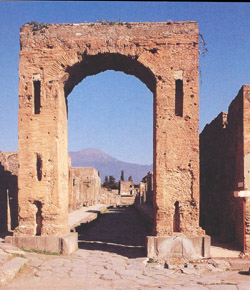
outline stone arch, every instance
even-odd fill
[[[143,82],[154,95],[156,87],[156,79],[154,73],[147,67],[142,63],[137,60],[136,57],[129,56],[118,53],[99,53],[94,55],[87,55],[83,57],[82,61],[75,64],[67,67],[65,71],[68,75],[67,80],[64,80],[64,87],[65,97],[67,97],[75,86],[82,81],[85,77],[98,74],[107,70],[121,71],[127,74],[135,76]]]
[[[198,47],[199,39],[198,23],[192,22],[163,22],[161,23],[131,23],[131,25],[104,25],[100,23],[72,24],[51,24],[36,32],[31,25],[25,24],[20,31],[21,46],[19,68],[19,166],[19,227],[16,231],[15,235],[29,235],[34,233],[31,211],[32,205],[26,200],[37,200],[43,203],[43,228],[42,235],[63,235],[69,233],[68,220],[68,173],[67,106],[65,99],[74,87],[86,76],[110,69],[124,72],[136,76],[154,93],[153,149],[154,169],[154,234],[160,236],[173,234],[173,223],[169,218],[172,214],[172,207],[179,193],[187,192],[187,196],[180,196],[179,200],[185,199],[193,217],[182,221],[182,228],[185,232],[195,234],[200,231],[199,224],[199,136],[199,88],[198,67],[199,51]],[[42,155],[42,179],[37,181],[34,157],[37,152]],[[181,109],[176,113],[176,80],[181,80]],[[39,81],[38,97],[40,110],[34,115],[34,81]],[[183,174],[188,181],[183,182]]]
[[[131,75],[137,78],[146,85],[148,89],[153,93],[153,99],[156,91],[156,78],[154,74],[149,67],[147,67],[142,63],[138,61],[137,57],[133,57],[130,55],[125,55],[118,53],[99,53],[91,55],[83,55],[82,60],[79,62],[69,65],[65,68],[65,72],[61,80],[63,84],[64,92],[66,103],[67,113],[68,111],[68,103],[67,98],[77,84],[78,84],[84,79],[89,76],[93,76],[105,71],[110,70],[122,72],[126,74]],[[152,112],[155,112],[154,107]]]

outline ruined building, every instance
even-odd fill
[[[124,172],[122,169],[121,176],[119,182],[112,184],[113,183],[110,184],[110,179],[112,180],[113,176],[109,176],[109,181],[107,185],[105,181],[103,186],[102,189],[102,196],[103,194],[102,202],[111,206],[127,206],[132,205],[135,203],[138,192],[137,188],[136,188],[132,178],[131,175],[127,181],[124,180]],[[111,190],[110,185],[116,186],[119,188],[117,189],[112,189]]]
[[[124,195],[136,195],[135,185],[134,184],[133,180],[124,181],[120,180],[119,183],[119,194],[123,196]]]
[[[30,241],[32,237],[40,235],[40,238],[32,239],[42,243],[48,237],[57,241],[62,237],[67,237],[64,241],[77,239],[76,235],[71,235],[68,223],[68,196],[69,178],[67,116],[67,97],[77,84],[86,77],[108,70],[121,71],[139,78],[153,94],[153,109],[154,122],[153,134],[154,192],[153,206],[154,210],[154,249],[154,253],[158,253],[157,248],[165,237],[181,233],[199,240],[198,251],[202,251],[202,255],[206,255],[202,246],[206,242],[202,237],[205,233],[199,226],[199,76],[198,72],[199,60],[199,31],[197,22],[168,22],[157,23],[117,23],[111,26],[105,23],[59,24],[42,25],[38,28],[31,24],[22,25],[20,33],[19,84],[19,97],[18,184],[19,224],[14,233],[14,240],[23,243]],[[42,222],[38,231],[38,214]]]
[[[141,204],[147,203],[148,204],[153,204],[153,173],[149,172],[148,173],[144,178],[143,176],[143,178],[139,185],[140,203]]]
[[[219,236],[220,240],[226,242],[236,242],[240,250],[250,252],[250,143],[250,85],[244,85],[230,105],[227,113],[221,112],[210,124],[206,125],[200,136],[200,174],[201,180],[200,203],[200,223],[209,235]]]
[[[0,228],[0,233],[5,233],[9,231],[13,231],[18,225],[18,154],[15,152],[0,152],[0,221],[1,219]],[[79,209],[84,206],[94,205],[100,201],[100,197],[101,181],[98,172],[95,168],[79,167],[77,168],[71,167],[71,161],[69,156],[69,183],[68,198],[69,202],[68,207],[69,212]]]
[[[100,200],[101,180],[97,170],[95,168],[85,167],[70,167],[69,188],[69,212],[74,210],[79,209],[84,206],[89,206],[97,204]]]

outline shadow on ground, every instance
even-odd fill
[[[231,242],[225,242],[221,241],[221,239],[219,237],[213,236],[211,238],[211,245],[217,247],[218,247],[229,250],[237,251],[241,251],[241,249],[239,245],[237,245],[237,243],[233,241]]]
[[[133,207],[120,207],[118,208],[111,208],[105,213],[100,215],[98,219],[90,224],[81,226],[76,229],[79,235],[78,242],[78,246],[80,249],[104,251],[118,254],[130,258],[146,257],[146,236],[150,234],[151,229],[144,221]]]
[[[239,271],[238,273],[241,275],[243,275],[250,276],[250,271]]]

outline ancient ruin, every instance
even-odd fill
[[[249,122],[250,116],[250,85],[244,85],[240,90],[237,96],[232,102],[229,107],[228,113],[223,112],[218,115],[211,123],[206,125],[200,136],[201,191],[201,212],[200,221],[201,225],[209,235],[218,236],[223,242],[236,242],[241,251],[246,252],[250,251],[250,164],[250,126]]]
[[[101,179],[98,172],[95,168],[87,167],[73,167],[69,166],[69,177],[68,200],[68,207],[69,213],[84,206],[89,206],[94,205],[98,203],[100,199],[101,183]]]
[[[70,173],[68,158],[67,97],[77,84],[86,77],[108,70],[121,71],[139,78],[152,91],[154,102],[153,108],[154,120],[153,130],[154,190],[153,206],[154,210],[154,241],[161,237],[183,234],[194,237],[202,237],[205,233],[199,226],[199,79],[198,71],[199,59],[199,37],[198,24],[194,22],[170,22],[156,23],[111,23],[57,24],[35,26],[31,23],[22,26],[20,32],[19,93],[19,103],[18,184],[19,224],[14,233],[15,239],[23,240],[32,236],[49,237],[68,237],[70,233],[68,222],[69,192]],[[201,239],[202,248],[205,242]]]
[[[131,176],[129,177],[128,181],[124,181],[124,172],[122,169],[121,174],[122,172],[121,177],[119,181],[115,183],[115,178],[112,176],[106,176],[105,180],[102,185],[101,192],[101,203],[108,204],[115,207],[120,206],[129,206],[135,204],[137,201],[138,194],[140,189],[136,187]]]
[[[144,204],[146,203],[152,205],[153,205],[153,173],[149,172],[148,173],[144,178],[143,176],[142,180],[139,185],[139,198],[140,204]]]

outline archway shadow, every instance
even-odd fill
[[[103,251],[118,254],[130,258],[146,257],[146,237],[151,231],[150,225],[145,222],[133,207],[124,207],[120,208],[111,208],[107,213],[103,214],[95,221],[89,224],[83,224],[76,229],[79,235],[78,242],[78,247],[81,249],[96,251]]]
[[[6,170],[0,161],[0,216],[0,235],[10,235],[9,230],[13,230],[18,224],[18,181],[17,176],[13,174],[10,171]]]

